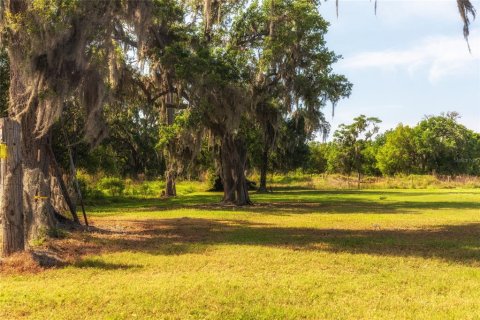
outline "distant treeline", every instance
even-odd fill
[[[313,142],[309,144],[309,161],[306,170],[313,173],[335,173],[348,174],[357,173],[378,176],[382,175],[387,176],[399,174],[473,175],[480,175],[480,135],[458,123],[459,115],[454,112],[435,116],[427,116],[416,125],[412,127],[400,124],[395,128],[381,134],[376,135],[378,119],[361,116],[355,119],[354,123],[350,125],[342,125],[335,135],[334,142],[320,143]]]
[[[335,173],[346,175],[390,176],[401,174],[428,174],[453,176],[458,175],[480,175],[480,134],[468,129],[459,123],[459,115],[454,112],[435,116],[427,116],[413,127],[400,124],[395,128],[382,133],[378,132],[379,119],[362,116],[355,118],[351,124],[342,124],[333,135],[333,141],[324,143],[313,141],[313,137],[305,135],[304,123],[295,119],[284,122],[272,147],[272,155],[269,160],[268,169],[270,173],[285,173],[298,170],[308,173]],[[81,144],[74,145],[76,157],[80,168],[91,174],[100,173],[110,176],[156,179],[162,177],[165,171],[165,160],[157,145],[158,139],[158,128],[153,124],[138,123],[137,130],[131,130],[129,136],[122,133],[130,122],[127,118],[122,125],[112,125],[109,137],[98,147],[92,151]],[[217,152],[205,141],[197,157],[187,163],[181,177],[191,179],[209,179],[214,180],[218,173]],[[252,127],[247,142],[248,149],[247,166],[249,173],[259,172],[262,165],[262,136]],[[62,141],[57,141],[56,146],[61,163],[67,161],[62,152]]]

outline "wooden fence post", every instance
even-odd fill
[[[17,121],[7,118],[0,118],[0,216],[3,234],[2,245],[2,256],[6,257],[16,252],[25,250],[24,216],[23,207],[23,174],[20,145],[21,143],[21,129],[20,125]]]

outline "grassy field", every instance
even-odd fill
[[[95,228],[92,232],[74,232],[64,239],[48,242],[50,249],[75,253],[75,261],[68,266],[30,274],[0,274],[0,319],[287,319],[480,319],[480,189],[420,190],[398,190],[350,191],[283,190],[270,194],[253,194],[255,206],[244,208],[218,206],[219,194],[197,192],[168,200],[146,199],[120,199],[98,203],[88,209]]]

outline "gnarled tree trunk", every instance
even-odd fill
[[[21,126],[21,140],[20,147],[23,165],[23,199],[25,231],[25,238],[27,242],[30,240],[43,236],[48,230],[56,226],[56,221],[53,208],[50,203],[51,191],[51,174],[49,168],[49,159],[48,155],[49,139],[50,133],[41,137],[37,137],[36,130],[36,114],[39,106],[37,97],[27,112],[24,111],[25,106],[18,103],[19,101],[23,101],[21,97],[25,95],[27,85],[23,82],[21,70],[16,69],[22,64],[18,61],[17,51],[10,51],[10,58],[11,64],[10,105],[9,112],[12,117],[18,118]]]
[[[227,133],[222,140],[221,150],[222,172],[222,176],[224,191],[223,203],[233,203],[237,205],[251,205],[252,203],[249,196],[247,182],[245,175],[246,156],[247,152],[244,140],[237,136],[237,137]]]
[[[23,180],[24,190],[24,207],[26,234],[26,239],[29,240],[35,239],[45,235],[48,230],[56,227],[56,221],[53,208],[51,204],[51,174],[49,169],[48,144],[49,135],[39,138],[32,133],[35,123],[30,114],[23,118],[22,124],[22,133],[23,137],[21,147],[24,166],[24,176]]]

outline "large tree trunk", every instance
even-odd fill
[[[252,204],[248,192],[247,181],[245,175],[246,156],[247,152],[243,139],[226,134],[222,140],[221,152],[222,170],[222,177],[224,189],[224,194],[223,203],[233,203],[237,205],[248,205]]]
[[[22,118],[22,155],[24,166],[24,177],[23,181],[24,187],[24,205],[26,236],[27,240],[35,239],[44,236],[48,230],[56,227],[56,221],[53,208],[50,201],[51,197],[51,177],[49,167],[48,146],[49,148],[49,134],[41,138],[37,138],[34,133],[35,121],[30,113]]]
[[[260,173],[260,185],[258,191],[259,192],[267,192],[267,179],[268,163],[269,149],[267,145],[264,145],[261,162]]]
[[[56,221],[53,208],[50,203],[51,191],[51,174],[49,168],[49,159],[48,155],[49,139],[49,133],[39,137],[36,129],[37,115],[39,107],[39,97],[31,97],[29,101],[25,103],[25,96],[28,91],[25,76],[22,72],[22,48],[16,47],[14,42],[9,48],[10,70],[10,97],[9,114],[11,118],[15,118],[19,120],[21,127],[21,141],[20,148],[22,156],[23,166],[23,193],[25,236],[27,241],[41,237],[50,229],[56,227]]]
[[[1,240],[2,244],[1,256],[8,256],[14,253],[25,249],[24,219],[22,194],[23,194],[22,168],[20,147],[21,133],[20,126],[16,121],[6,118],[0,119],[0,139],[1,143],[0,148],[0,221],[2,225],[3,236]]]

